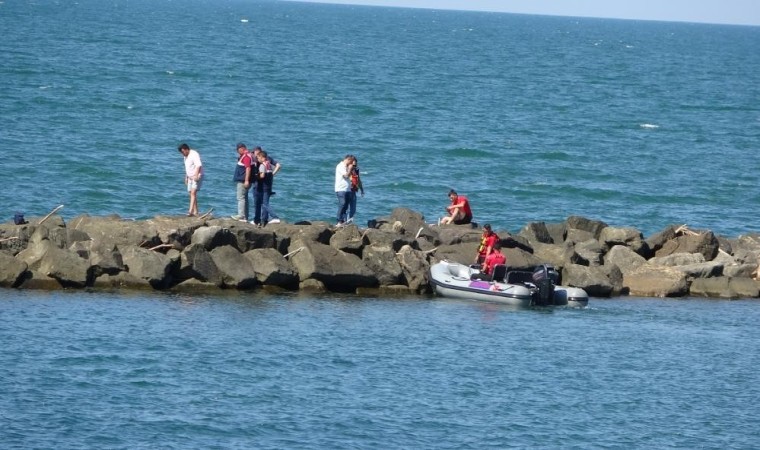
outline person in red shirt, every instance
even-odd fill
[[[495,266],[501,264],[506,264],[506,259],[505,255],[501,253],[501,244],[498,240],[494,245],[492,251],[485,259],[481,272],[471,276],[471,279],[491,280],[492,274]]]
[[[452,189],[447,196],[451,199],[451,204],[445,208],[449,215],[447,217],[443,217],[440,222],[441,225],[449,224],[453,223],[458,225],[471,223],[472,219],[472,213],[468,199],[462,195],[458,195],[457,192]]]
[[[501,240],[498,235],[492,231],[492,228],[490,224],[485,224],[483,227],[483,232],[481,238],[481,242],[478,248],[475,259],[475,264],[480,264],[484,262],[486,258],[490,255],[495,244]]]

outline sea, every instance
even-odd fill
[[[559,222],[574,214],[638,230],[646,237],[674,223],[732,238],[760,231],[760,27],[338,5],[258,0],[0,0],[0,221],[10,221],[17,212],[40,218],[58,206],[65,221],[81,215],[118,215],[126,220],[185,214],[188,202],[178,145],[184,142],[200,152],[206,173],[199,197],[200,209],[221,217],[236,213],[234,172],[237,142],[261,146],[282,164],[271,205],[286,222],[335,220],[334,167],[347,153],[357,156],[366,193],[358,201],[357,220],[361,225],[403,206],[421,212],[430,224],[443,214],[450,188],[470,198],[476,222],[516,233],[530,221]],[[760,448],[760,305],[757,300],[593,298],[585,309],[525,309],[424,296],[389,296],[221,291],[216,293],[3,290],[0,295],[0,447],[11,449],[259,448],[263,449],[466,448]]]

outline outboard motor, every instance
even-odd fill
[[[558,272],[551,265],[541,265],[536,267],[532,275],[533,283],[537,288],[537,292],[534,293],[533,300],[534,305],[541,306],[554,305],[554,290],[555,284],[559,278]]]

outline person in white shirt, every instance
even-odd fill
[[[203,175],[203,169],[201,159],[199,153],[195,150],[191,149],[185,142],[178,147],[178,151],[184,156],[185,174],[185,182],[190,199],[190,202],[187,216],[198,216],[197,193],[200,189]]]
[[[337,222],[337,226],[342,226],[345,224],[347,217],[347,212],[349,205],[349,196],[351,192],[350,174],[353,169],[354,165],[351,155],[346,155],[342,161],[337,164],[335,171],[335,191],[338,202]]]

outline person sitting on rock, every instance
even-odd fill
[[[491,281],[495,265],[506,264],[506,256],[501,251],[501,243],[497,240],[493,247],[491,252],[485,259],[481,272],[472,275],[470,279],[477,279]]]
[[[471,223],[472,219],[472,213],[468,199],[463,195],[459,195],[453,189],[449,192],[448,196],[452,203],[444,209],[449,215],[440,220],[441,225],[449,224],[453,223],[458,225]]]
[[[483,232],[481,238],[481,242],[478,248],[475,259],[475,264],[482,264],[489,255],[490,255],[495,244],[500,241],[499,237],[496,233],[492,231],[492,228],[490,224],[485,224],[483,227]]]

